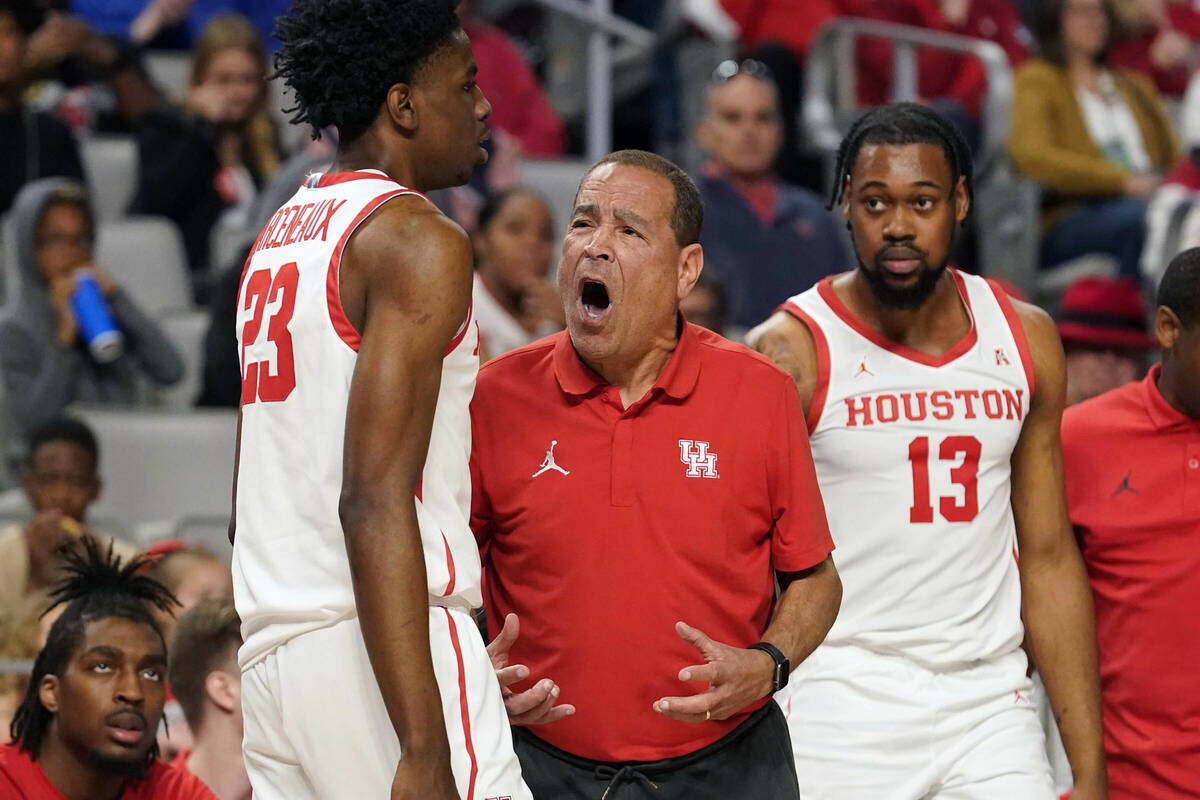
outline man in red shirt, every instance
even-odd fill
[[[66,554],[68,577],[53,591],[54,604],[69,603],[50,629],[46,645],[36,657],[28,693],[12,718],[12,741],[0,747],[0,797],[43,800],[216,800],[199,779],[170,767],[158,759],[155,739],[165,701],[166,645],[149,609],[152,605],[167,611],[177,602],[159,582],[137,574],[146,562],[142,557],[123,565],[110,549],[105,555],[93,538],[84,537],[86,556],[72,550]]]
[[[677,306],[699,278],[703,256],[698,240],[703,208],[694,182],[674,164],[650,153],[621,150],[596,163],[582,181],[563,247],[558,281],[569,329],[494,360],[481,370],[472,408],[472,521],[485,561],[485,600],[492,625],[515,611],[525,632],[509,653],[535,676],[552,676],[575,713],[542,726],[517,728],[517,752],[534,798],[799,798],[785,720],[770,696],[822,640],[837,614],[841,590],[796,388],[770,361],[682,320]]]
[[[1169,800],[1200,797],[1200,722],[1200,589],[1200,248],[1178,254],[1168,267],[1158,290],[1155,331],[1164,356],[1143,381],[1132,383],[1069,408],[1063,418],[1062,434],[1068,506],[1087,566],[1095,601],[1110,795],[1111,800]]]

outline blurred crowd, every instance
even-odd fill
[[[75,404],[151,405],[191,370],[195,384],[183,405],[235,407],[242,392],[234,330],[241,267],[262,225],[310,171],[321,171],[333,158],[336,130],[313,139],[287,122],[286,99],[270,77],[273,19],[287,10],[286,0],[0,0],[0,262],[0,433],[12,491],[26,496],[32,516],[0,532],[0,659],[31,659],[44,643],[51,620],[37,617],[61,565],[60,546],[89,531],[127,556],[138,548],[89,527],[87,511],[101,491],[98,444],[89,428],[63,413]],[[656,35],[654,51],[615,52],[613,148],[639,147],[667,154],[690,168],[704,197],[704,276],[682,306],[686,318],[736,339],[769,316],[781,301],[856,265],[841,216],[827,205],[826,159],[801,122],[807,60],[823,25],[839,17],[855,17],[996,42],[1015,74],[1006,155],[1012,169],[1039,189],[1039,269],[1049,272],[1084,260],[1093,266],[1057,297],[1040,296],[1031,286],[1008,287],[1052,309],[1066,350],[1070,403],[1078,402],[1145,376],[1156,349],[1145,301],[1172,255],[1200,242],[1200,82],[1194,80],[1200,36],[1200,3],[1180,0],[613,0],[615,12]],[[585,110],[583,29],[533,2],[467,1],[459,9],[480,67],[478,82],[493,105],[491,157],[466,186],[432,198],[472,234],[476,255],[474,298],[484,358],[497,356],[565,326],[554,274],[567,209],[521,175],[529,160],[582,158]],[[176,541],[154,544],[151,570],[182,601],[181,609],[160,619],[173,651],[162,753],[183,760],[223,798],[249,796],[238,749],[225,746],[240,729],[239,674],[233,657],[238,639],[226,556]],[[927,46],[918,50],[917,95],[955,123],[975,150],[981,149],[989,85],[984,65],[973,57]],[[876,36],[860,41],[854,53],[857,101],[863,109],[893,96],[893,43]],[[91,142],[120,140],[134,152],[130,190],[113,217],[98,208],[111,179],[82,156]],[[169,310],[148,305],[146,287],[176,268],[184,307],[202,321],[204,334],[193,358],[164,321]],[[152,219],[178,243],[178,264],[135,240],[127,255],[104,260],[105,228],[129,219]],[[85,283],[120,345],[101,343],[77,307]],[[0,722],[26,692],[27,677],[0,673]],[[1003,265],[985,263],[967,235],[957,259],[963,269],[1003,274]],[[163,65],[177,68],[173,85]]]

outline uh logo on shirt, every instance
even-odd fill
[[[688,477],[698,477],[714,479],[719,478],[717,467],[717,454],[710,451],[710,443],[705,441],[682,439],[679,442],[681,462],[688,468],[684,474]]]

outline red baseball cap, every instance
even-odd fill
[[[1064,343],[1135,348],[1155,348],[1159,346],[1157,339],[1148,332],[1146,308],[1139,285],[1132,278],[1083,277],[1071,284],[1062,298],[1057,328]]]

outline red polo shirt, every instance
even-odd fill
[[[565,331],[498,358],[481,368],[473,404],[473,526],[485,559],[485,602],[493,631],[511,610],[521,617],[521,635],[512,651],[512,662],[527,664],[533,678],[551,677],[562,688],[559,701],[577,706],[573,717],[532,729],[541,738],[570,753],[600,761],[651,761],[691,753],[726,735],[762,701],[729,720],[695,724],[673,721],[652,710],[655,699],[701,692],[705,685],[677,681],[678,670],[701,661],[698,652],[675,635],[674,623],[683,620],[723,643],[742,648],[761,639],[773,600],[773,570],[800,571],[821,562],[832,550],[797,391],[790,378],[765,358],[686,322],[678,345],[654,388],[626,410],[617,391],[581,362]]]
[[[1081,544],[1095,598],[1111,800],[1168,800],[1200,797],[1200,618],[1200,423],[1169,406],[1156,386],[1161,367],[1157,364],[1144,381],[1127,385],[1068,409],[1063,419],[1062,434],[1069,512]]]
[[[52,785],[39,764],[12,741],[0,746],[0,798],[28,800],[65,800],[65,796]],[[127,781],[119,800],[216,800],[215,795],[197,778],[186,772],[174,768],[160,760],[155,760],[143,779]]]

